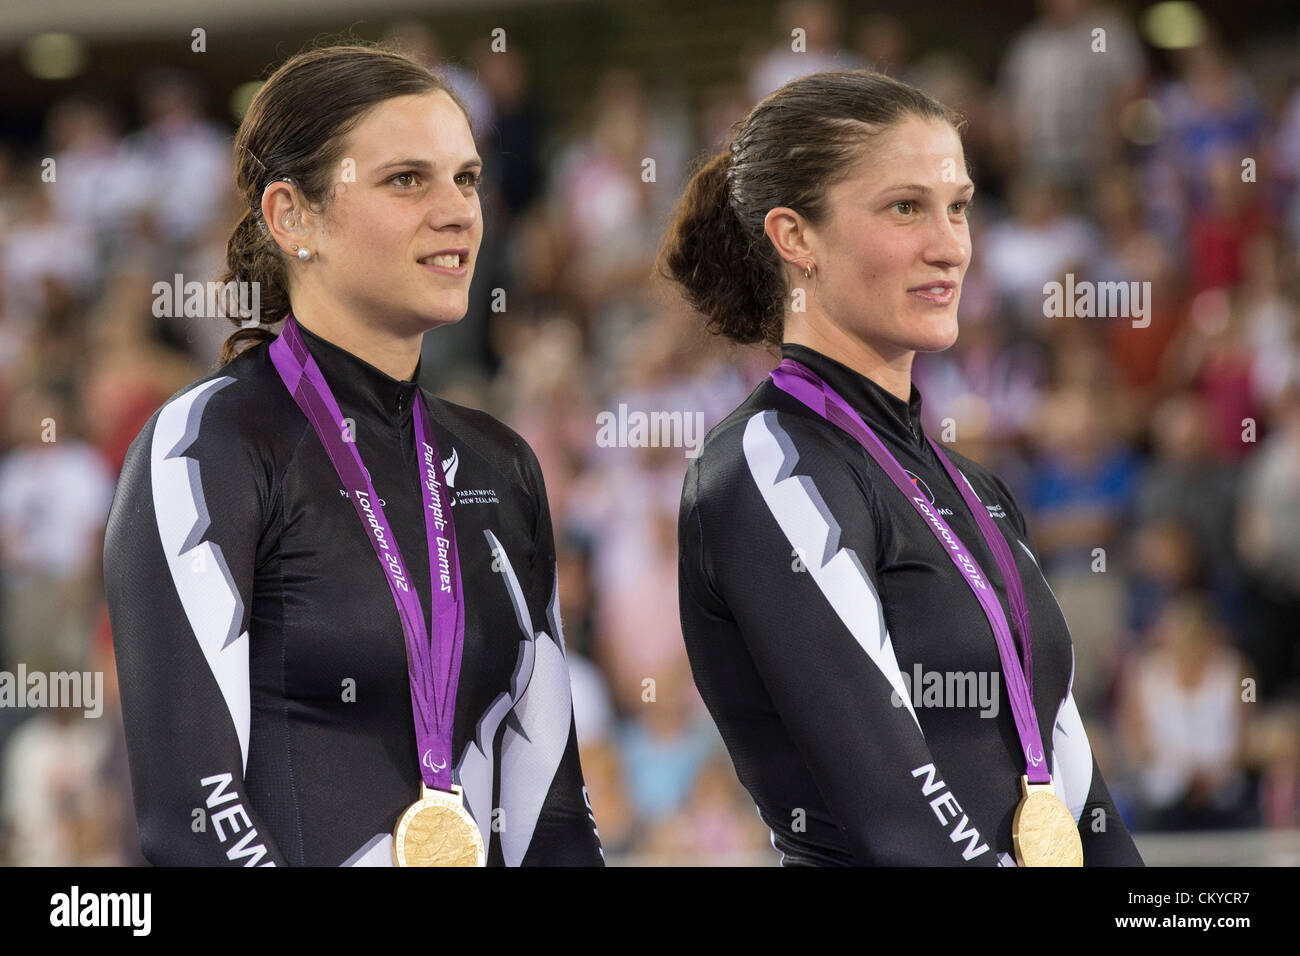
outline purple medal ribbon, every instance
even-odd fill
[[[964,478],[933,439],[925,436],[961,495],[995,557],[1003,578],[1023,651],[1023,669],[1005,613],[992,588],[972,556],[946,522],[908,478],[897,460],[860,416],[840,395],[805,365],[787,357],[770,374],[775,385],[856,439],[881,467],[922,516],[974,592],[988,618],[996,641],[1014,719],[1026,761],[1026,773],[1030,783],[1049,783],[1050,777],[1032,699],[1032,658],[1028,609],[1022,582],[1007,543]]]
[[[439,453],[418,387],[413,409],[417,459],[423,463],[422,491],[433,605],[432,628],[427,627],[417,590],[412,584],[395,537],[354,442],[345,440],[343,415],[319,367],[304,342],[291,312],[278,338],[270,345],[270,356],[285,385],[318,434],[360,518],[386,576],[398,610],[405,636],[411,696],[422,778],[429,788],[450,791],[455,703],[464,637],[464,601],[454,526]]]

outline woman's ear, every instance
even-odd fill
[[[764,220],[764,231],[779,255],[784,261],[802,272],[808,263],[815,261],[812,251],[810,232],[811,228],[805,217],[789,207],[775,207],[768,212]]]
[[[279,179],[267,185],[262,198],[262,214],[274,241],[287,255],[295,255],[294,246],[301,248],[310,244],[311,234],[304,220],[304,209],[297,190],[288,179]]]

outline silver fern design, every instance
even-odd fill
[[[458,453],[453,446],[450,456],[441,462],[444,473],[445,480],[448,487],[454,487],[456,474],[459,464]],[[453,498],[452,505],[454,506],[455,502]]]

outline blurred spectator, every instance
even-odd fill
[[[757,102],[786,83],[801,76],[824,71],[868,68],[867,62],[856,53],[841,47],[842,17],[839,5],[833,0],[784,0],[775,17],[777,38],[773,46],[755,62],[749,73],[749,93],[752,101]],[[878,21],[873,30],[869,28],[863,38],[873,43],[879,53],[901,54],[902,50],[886,36],[882,25]]]
[[[123,145],[128,154],[135,210],[143,217],[147,236],[155,231],[161,242],[179,252],[187,249],[227,201],[234,180],[229,134],[204,117],[201,84],[191,75],[172,70],[154,70],[142,75],[138,87],[141,111],[146,121],[142,130],[128,135]]]
[[[1222,289],[1199,293],[1191,302],[1187,318],[1168,349],[1164,376],[1170,388],[1187,388],[1201,398],[1206,419],[1203,423],[1212,456],[1221,461],[1239,463],[1248,456],[1265,431],[1264,410],[1254,399],[1251,387],[1252,357],[1250,353],[1249,332],[1231,295]]]
[[[1092,565],[1094,548],[1103,547],[1115,555],[1122,531],[1132,517],[1140,460],[1116,435],[1110,411],[1115,407],[1109,396],[1073,385],[1049,393],[1043,403],[1034,433],[1041,454],[1031,474],[1028,506],[1041,559],[1048,572]]]
[[[537,197],[544,179],[541,154],[544,125],[542,109],[530,78],[529,64],[516,41],[503,52],[492,51],[490,40],[484,39],[475,47],[473,59],[479,70],[479,77],[487,102],[477,107],[486,111],[482,121],[486,168],[504,204],[500,211],[502,218],[496,225],[503,227],[528,208]]]
[[[671,456],[682,462],[678,449],[642,449],[643,454],[602,471],[609,490],[607,511],[595,532],[595,581],[599,596],[596,609],[599,638],[595,655],[608,676],[619,709],[633,709],[640,699],[644,679],[663,680],[662,674],[682,658],[682,638],[676,603],[664,597],[675,593],[677,578],[676,517],[672,503],[680,494],[680,474],[674,474],[664,459]],[[637,462],[658,457],[661,466],[652,470]]]
[[[112,467],[114,476],[120,471],[128,446],[150,417],[168,397],[203,373],[187,356],[166,345],[153,335],[156,320],[151,317],[151,277],[141,269],[124,262],[106,284],[86,330],[87,352],[95,357],[82,374],[82,402],[89,435]],[[162,322],[204,321],[216,324],[218,319],[186,320],[171,317]]]
[[[1279,183],[1285,195],[1290,197],[1285,208],[1286,229],[1292,250],[1300,248],[1300,85],[1296,85],[1290,94],[1277,131],[1274,152],[1278,169]]]
[[[1251,810],[1249,786],[1242,769],[1245,708],[1242,697],[1243,659],[1230,645],[1202,597],[1188,591],[1168,603],[1155,622],[1151,648],[1139,654],[1128,667],[1122,709],[1125,742],[1138,773],[1145,825],[1155,829],[1220,829],[1257,824],[1257,815]]]
[[[492,99],[472,71],[445,57],[442,42],[437,32],[426,22],[412,19],[399,21],[388,28],[386,40],[410,58],[442,74],[469,109],[473,134],[477,142],[494,128],[495,115]]]
[[[116,673],[104,610],[94,636],[87,635],[90,646],[84,674],[96,683],[99,696],[93,708],[57,707],[26,714],[13,734],[0,733],[0,830],[6,838],[0,850],[0,865],[29,866],[142,865],[132,801]],[[82,704],[90,704],[90,696],[83,696]]]
[[[713,867],[731,864],[753,865],[755,848],[771,845],[771,833],[763,823],[747,793],[735,785],[735,771],[724,749],[718,747],[699,770],[692,791],[676,813],[654,826],[646,838],[645,847],[667,865],[689,865],[704,861]]]
[[[1005,115],[1007,146],[1012,150],[1023,175],[1050,177],[1079,192],[1097,169],[1117,156],[1118,148],[1117,118],[1123,105],[1136,94],[1146,65],[1132,25],[1125,17],[1090,0],[1039,0],[1040,17],[1013,40],[1002,65],[1000,83],[1007,108]]]
[[[1069,626],[1075,649],[1073,691],[1076,701],[1085,712],[1101,707],[1111,671],[1115,666],[1123,634],[1123,608],[1126,571],[1123,534],[1131,522],[1140,460],[1116,432],[1113,412],[1118,404],[1106,393],[1075,384],[1059,388],[1044,399],[1038,425],[1033,431],[1038,453],[1028,473],[1027,518],[1038,550],[1039,560]]]
[[[740,84],[725,83],[713,86],[704,92],[700,115],[697,139],[701,154],[710,157],[728,147],[732,126],[744,118],[752,105]]]
[[[856,47],[863,59],[862,67],[886,73],[906,82],[920,85],[920,78],[909,71],[911,40],[907,23],[897,15],[882,11],[873,11],[864,17],[855,30]],[[941,101],[960,110],[960,96],[952,100],[942,99]],[[854,67],[842,66],[840,70]],[[933,90],[930,95],[938,95]]]
[[[1150,432],[1153,453],[1139,476],[1134,515],[1140,523],[1167,520],[1181,524],[1190,532],[1189,548],[1206,566],[1206,585],[1226,588],[1235,584],[1235,565],[1232,542],[1239,470],[1217,458],[1204,427],[1208,412],[1203,400],[1194,394],[1176,394],[1157,407],[1151,419]]]
[[[1263,681],[1280,692],[1291,683],[1290,694],[1300,690],[1295,685],[1300,676],[1300,632],[1296,625],[1300,618],[1300,386],[1290,385],[1275,406],[1274,431],[1243,465],[1236,536],[1237,551],[1250,578],[1252,611],[1247,647]]]
[[[0,240],[0,273],[4,296],[4,318],[12,351],[6,348],[0,358],[0,372],[6,371],[9,363],[18,353],[39,318],[51,304],[48,298],[49,279],[58,280],[61,288],[87,293],[93,290],[98,268],[92,238],[83,226],[59,219],[53,199],[57,184],[39,182],[37,172],[24,177],[17,220]]]
[[[6,234],[18,220],[25,202],[25,197],[20,183],[25,171],[15,149],[9,144],[0,139],[0,234]]]
[[[1300,706],[1292,702],[1284,701],[1266,709],[1255,722],[1253,760],[1260,768],[1260,803],[1264,826],[1281,829],[1294,829],[1300,826]]]
[[[138,171],[124,143],[120,117],[110,105],[89,94],[76,94],[56,104],[49,114],[46,133],[48,144],[52,148],[56,178],[50,185],[50,195],[59,219],[94,236],[97,264],[106,262],[114,245],[121,240],[120,232],[125,218],[131,215]]]
[[[1146,505],[1148,515],[1135,526],[1129,546],[1128,564],[1132,569],[1128,582],[1128,610],[1126,623],[1131,644],[1140,649],[1154,626],[1156,618],[1170,600],[1179,593],[1199,587],[1204,575],[1200,553],[1191,525],[1177,514],[1159,514],[1159,510]]]
[[[103,527],[113,495],[114,477],[94,447],[76,437],[69,400],[47,387],[33,385],[20,388],[8,406],[8,435],[13,447],[0,462],[0,578],[3,582],[3,661],[8,667],[22,661],[31,670],[81,670],[85,664],[90,630],[99,594]]]
[[[1188,232],[1189,261],[1193,292],[1234,286],[1241,281],[1243,252],[1250,242],[1271,226],[1272,217],[1265,207],[1263,192],[1256,182],[1242,182],[1238,155],[1224,151],[1206,158],[1201,198],[1190,211]]]
[[[1263,406],[1273,406],[1288,386],[1300,383],[1300,313],[1293,296],[1287,295],[1286,286],[1299,270],[1285,261],[1285,247],[1274,234],[1255,237],[1243,251],[1243,274],[1239,300],[1248,348],[1252,354],[1250,376],[1252,397]]]
[[[640,77],[621,67],[603,75],[594,93],[586,133],[566,147],[557,159],[549,207],[551,236],[538,239],[550,243],[550,248],[530,250],[554,265],[563,295],[576,306],[596,368],[600,368],[650,312],[646,286],[657,249],[662,224],[676,198],[680,172],[685,167],[685,144],[678,140],[675,125],[658,121]],[[654,180],[648,179],[649,161],[653,163]]]
[[[1098,174],[1092,205],[1102,232],[1102,243],[1091,274],[1099,282],[1149,283],[1145,305],[1148,314],[1136,327],[1132,315],[1101,319],[1108,364],[1115,368],[1144,410],[1156,400],[1161,366],[1171,341],[1175,338],[1185,317],[1185,295],[1177,259],[1162,236],[1153,229],[1147,219],[1137,174],[1127,167],[1115,165]]]
[[[1009,315],[1019,328],[1042,336],[1049,321],[1045,313],[1045,284],[1050,281],[1063,282],[1065,273],[1090,271],[1092,262],[1101,250],[1097,228],[1083,218],[1068,212],[1062,187],[1051,181],[1022,176],[1013,181],[1009,191],[1009,215],[976,238],[974,255],[983,259],[984,267]]]
[[[654,685],[648,684],[632,718],[623,720],[616,731],[630,804],[640,820],[652,826],[666,820],[682,808],[696,787],[699,776],[711,755],[723,745],[697,694],[684,656],[669,670],[662,670],[652,677]]]
[[[1172,162],[1187,206],[1193,209],[1202,204],[1216,186],[1216,166],[1227,162],[1240,180],[1242,158],[1258,156],[1264,116],[1252,83],[1244,71],[1234,63],[1212,32],[1208,33],[1201,42],[1174,52],[1178,76],[1164,88],[1159,98],[1159,107],[1166,129],[1161,145]]]
[[[8,865],[21,866],[113,865],[122,862],[117,824],[122,815],[123,793],[105,785],[101,772],[111,751],[110,726],[103,720],[85,718],[79,709],[54,707],[28,718],[9,738],[3,761],[3,817],[10,834]]]

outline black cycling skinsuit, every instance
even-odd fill
[[[1014,865],[1011,826],[1025,768],[991,627],[976,596],[921,516],[855,439],[767,380],[708,436],[686,475],[679,521],[679,592],[683,630],[694,678],[785,864],[912,865]],[[1070,691],[1074,654],[1066,622],[1038,565],[1023,517],[1007,486],[986,468],[943,446],[1006,537],[1024,583],[1031,620],[1034,704],[1056,791],[1078,822],[1086,865],[1142,863],[1106,789]],[[915,385],[906,403],[873,381],[809,348],[785,344],[781,352],[814,370],[858,411],[937,508],[992,582],[1005,611],[1009,608],[997,563],[920,427],[921,397]]]
[[[143,853],[156,864],[291,865],[392,865],[392,831],[402,810],[418,798],[420,781],[404,636],[395,602],[369,539],[314,428],[289,394],[263,342],[176,393],[157,411],[130,446],[108,520],[104,553],[105,578]],[[560,620],[552,528],[538,459],[520,436],[483,412],[441,401],[411,381],[399,381],[300,325],[302,335],[337,399],[396,536],[428,622],[431,594],[411,401],[422,391],[451,491],[466,603],[465,640],[454,719],[455,778],[484,837],[489,865],[603,863],[580,769]]]

